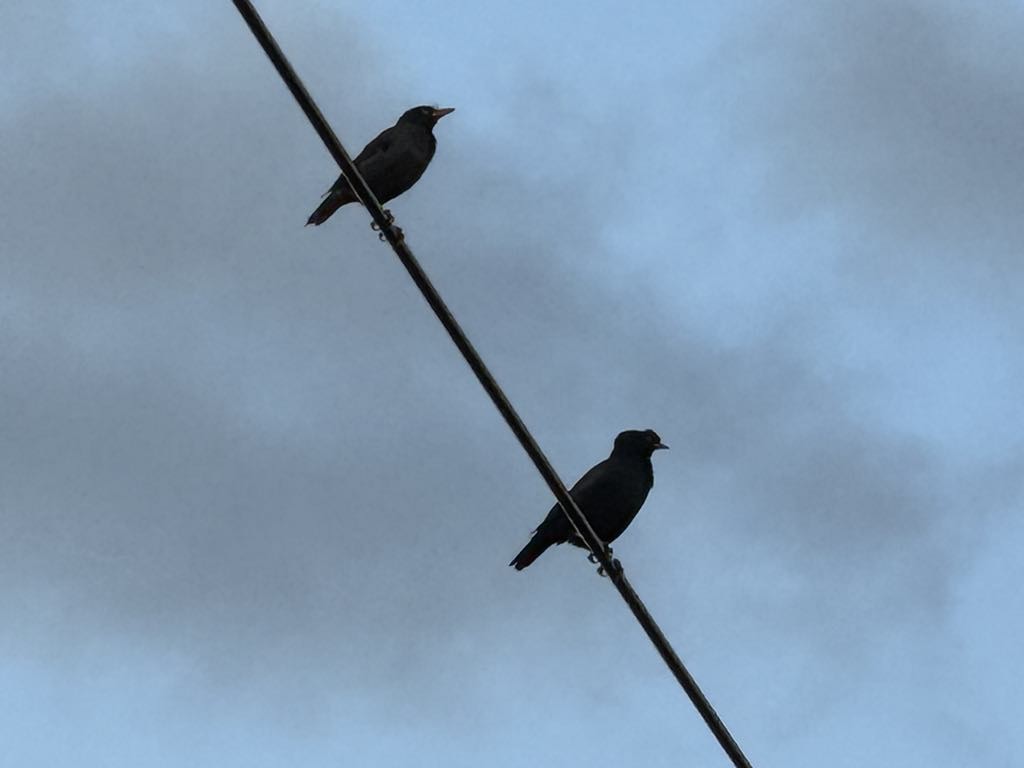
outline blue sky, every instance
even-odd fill
[[[415,4],[260,3],[260,9],[350,152],[419,102],[458,108],[437,127],[438,154],[417,187],[390,205],[413,247],[567,482],[606,455],[618,430],[654,427],[673,450],[655,457],[655,490],[616,550],[632,580],[755,765],[1011,766],[1020,763],[1021,512],[1024,241],[1020,6],[939,2],[779,3]],[[14,3],[0,9],[0,202],[0,357],[0,586],[0,733],[10,765],[140,766],[405,765],[728,764],[624,607],[578,551],[553,550],[522,574],[505,567],[551,504],[546,491],[402,271],[353,206],[316,230],[301,226],[337,171],[230,4]]]

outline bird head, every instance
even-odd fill
[[[646,430],[628,430],[620,433],[615,440],[613,452],[622,455],[630,455],[648,458],[657,450],[670,447],[662,443],[658,434],[650,429]]]
[[[422,126],[431,129],[444,116],[454,111],[454,108],[437,108],[429,106],[419,106],[408,110],[399,118],[399,123],[408,123]]]

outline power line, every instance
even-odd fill
[[[484,389],[536,467],[570,521],[618,591],[736,768],[753,768],[628,581],[619,562],[612,559],[606,546],[596,534],[568,492],[565,486],[405,242],[403,234],[378,201],[249,0],[233,0],[234,4],[346,177],[350,185],[448,333]]]

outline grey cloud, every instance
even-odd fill
[[[398,719],[407,738],[429,744],[433,732],[503,745],[509,761],[525,753],[512,732],[531,727],[547,747],[585,742],[595,725],[628,721],[653,740],[681,721],[684,746],[699,761],[703,736],[634,626],[577,554],[556,550],[539,571],[515,576],[504,566],[551,502],[412,287],[354,209],[314,232],[300,226],[335,172],[253,43],[233,25],[184,56],[157,50],[130,73],[91,91],[26,101],[5,143],[3,319],[2,566],[7,643],[37,643],[65,661],[83,644],[130,645],[188,659],[194,688],[231,701],[249,691],[294,728],[330,728],[332,706],[383,734]],[[613,183],[616,168],[594,174],[571,131],[554,131],[531,164],[514,156],[540,136],[548,112],[585,125],[605,157],[623,143],[630,180],[649,137],[624,114],[606,122],[552,89],[529,87],[508,109],[524,116],[520,135],[482,135],[461,103],[420,186],[392,205],[417,251],[568,481],[605,453],[618,428],[653,426],[674,448],[656,464],[656,491],[618,550],[661,621],[689,652],[760,752],[772,751],[773,729],[834,706],[815,673],[855,685],[882,641],[938,631],[946,619],[951,585],[973,554],[972,525],[986,525],[1019,498],[1019,465],[1011,458],[982,468],[859,407],[869,383],[833,350],[829,301],[775,305],[750,336],[725,345],[679,309],[691,278],[720,256],[713,250],[652,256],[608,239],[629,207]],[[745,28],[751,79],[726,71],[716,83],[732,100],[700,104],[732,129],[721,142],[764,158],[767,196],[751,220],[768,224],[828,201],[851,236],[867,231],[881,243],[918,238],[934,225],[970,231],[959,190],[990,168],[994,201],[1011,174],[1009,126],[990,109],[1000,93],[950,75],[998,137],[981,142],[955,107],[929,123],[935,78],[955,65],[946,21],[872,7],[800,15],[766,54],[762,24]],[[374,91],[387,77],[333,37],[268,13],[353,150],[417,94]],[[748,689],[757,674],[788,690],[767,713]],[[927,127],[913,166],[929,172],[911,184],[893,160],[914,148],[919,125]],[[831,54],[826,72],[790,40],[817,39]],[[897,224],[884,228],[879,186],[903,203]],[[991,210],[1007,243],[1016,236],[1005,199]],[[931,166],[950,142],[979,155]],[[698,209],[713,245],[722,233],[715,209]],[[870,289],[869,277],[833,289],[844,299]],[[622,733],[608,749],[623,756],[642,736]],[[607,670],[617,696],[587,675]],[[788,648],[783,671],[763,672]]]
[[[1023,62],[1006,41],[1024,26],[1019,10],[1003,3],[981,9],[942,4],[868,2],[853,6],[826,3],[792,14],[755,16],[724,42],[714,63],[722,73],[710,79],[704,102],[721,108],[730,139],[761,169],[760,203],[781,215],[806,216],[815,209],[857,214],[859,227],[848,235],[846,247],[854,260],[882,268],[919,271],[918,248],[931,249],[931,265],[945,269],[957,263],[985,271],[989,290],[1001,288],[996,275],[1011,277],[1014,292],[1019,290],[1015,257],[1022,234],[1019,225],[1021,161],[1020,126],[1024,100],[1016,85]]]

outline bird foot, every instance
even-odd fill
[[[385,233],[375,220],[371,224],[371,229],[378,233],[378,238],[381,242],[385,242],[387,239]],[[389,226],[392,225],[395,219],[392,213],[388,209],[384,209],[386,220]],[[396,226],[392,228],[396,235],[398,240],[404,239],[404,235],[401,229]]]
[[[622,569],[621,563],[617,559],[613,557],[613,551],[610,546],[605,545],[606,556],[611,560],[611,569],[614,574],[621,573]],[[590,552],[587,556],[588,561],[599,566],[596,571],[599,576],[604,577],[608,575],[600,561],[594,553]]]
[[[389,225],[394,222],[394,216],[388,209],[384,209],[383,213],[384,213],[386,220]],[[381,231],[381,228],[376,221],[371,221],[371,229],[376,232]]]
[[[592,552],[587,552],[587,560],[593,564],[598,564],[600,561],[598,557]],[[605,549],[606,556],[610,558],[613,556],[613,551],[611,547],[606,544]]]

